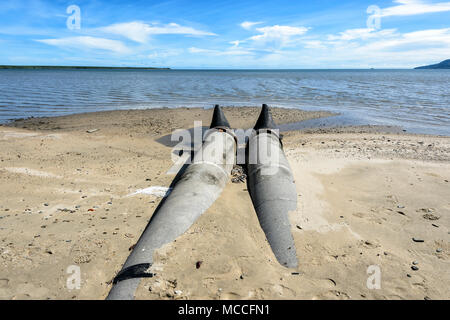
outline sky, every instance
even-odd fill
[[[274,1],[258,0],[193,1],[181,0],[158,1],[80,0],[63,1],[27,0],[9,0],[0,2],[0,65],[56,65],[166,67],[182,69],[304,69],[379,68],[408,68],[435,63],[450,58],[450,3],[442,0],[315,0],[311,1],[281,0]]]

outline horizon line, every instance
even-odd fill
[[[18,69],[25,68],[36,69],[43,68],[41,69],[50,68],[64,68],[71,69],[69,68],[80,69],[126,69],[169,70],[195,70],[199,71],[206,70],[204,71],[213,70],[244,70],[248,71],[269,70],[410,70],[414,70],[414,67],[407,68],[391,67],[380,68],[374,67],[366,67],[344,68],[269,68],[239,68],[217,67],[182,67],[178,68],[171,67],[139,66],[141,67],[133,66],[93,66],[85,65],[87,66],[77,65],[0,65],[0,69]]]

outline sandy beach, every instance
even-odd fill
[[[294,173],[298,196],[298,208],[290,216],[299,262],[299,269],[287,269],[278,264],[260,227],[245,184],[229,182],[221,196],[184,235],[156,252],[152,269],[157,275],[142,281],[135,296],[139,299],[449,299],[450,273],[450,137],[396,133],[393,129],[373,126],[284,132],[283,142],[285,152]],[[171,146],[165,143],[173,130],[193,128],[195,121],[202,121],[204,126],[209,125],[213,110],[180,108],[176,109],[135,110],[90,113],[51,118],[35,118],[17,121],[0,127],[0,299],[105,299],[112,280],[123,264],[161,199],[158,195],[132,194],[149,187],[168,187],[175,175],[166,173],[172,165]],[[223,108],[228,120],[234,128],[251,128],[258,117],[259,108]],[[329,113],[273,108],[274,120],[279,124],[329,116]],[[81,271],[81,289],[67,289],[67,267],[77,265]],[[369,266],[378,266],[381,273],[381,289],[367,288]]]

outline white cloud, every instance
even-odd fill
[[[450,51],[450,27],[441,29],[432,29],[403,33],[393,30],[389,31],[386,37],[381,31],[375,36],[373,31],[369,32],[370,36],[364,31],[352,33],[344,31],[345,35],[352,34],[352,37],[343,37],[337,36],[337,40],[310,39],[302,39],[298,46],[287,49],[274,50],[265,54],[256,56],[251,62],[258,66],[268,67],[287,68],[303,67],[312,68],[411,68],[417,66],[429,64],[447,59]]]
[[[230,56],[245,55],[249,55],[253,54],[253,52],[249,50],[241,49],[243,50],[237,49],[233,47],[229,49],[223,50],[219,50],[205,49],[194,47],[192,47],[188,49],[189,52],[193,54],[205,54],[217,56]]]
[[[326,48],[326,47],[322,41],[318,40],[309,40],[304,42],[304,47],[310,49],[321,49]]]
[[[374,38],[388,37],[394,35],[397,29],[386,29],[378,31],[372,28],[360,28],[358,29],[349,29],[343,32],[341,32],[337,35],[329,35],[327,39],[331,41],[340,40],[344,41],[359,40],[366,40]]]
[[[112,25],[105,27],[99,29],[104,32],[123,36],[132,40],[136,42],[142,43],[146,43],[151,35],[170,34],[180,34],[194,36],[211,36],[216,35],[213,33],[195,29],[190,27],[182,26],[175,23],[170,23],[165,25],[153,24],[147,24],[142,22],[136,21],[132,21],[134,22],[120,23]]]
[[[234,40],[236,41],[230,41],[229,43],[233,45],[234,48],[235,46],[235,48],[239,46],[242,41],[238,40]]]
[[[217,52],[216,50],[206,49],[199,48],[195,47],[192,47],[187,50],[191,53],[206,53]]]
[[[298,36],[305,34],[309,29],[305,27],[299,27],[285,26],[275,25],[271,26],[256,28],[256,31],[260,32],[261,34],[250,37],[249,40],[251,40],[262,45],[270,45],[276,47],[283,47],[288,45],[292,42],[292,38]]]
[[[334,67],[359,67],[408,68],[440,61],[448,58],[448,54],[450,51],[450,28],[445,28],[441,29],[433,29],[423,30],[401,34],[402,33],[394,33],[388,38],[371,38],[367,41],[333,41],[323,42],[326,48],[317,48],[313,49],[314,55],[309,51],[298,51],[298,57],[302,54],[311,56],[311,63],[330,65]],[[294,56],[291,54],[285,54],[285,61],[289,61],[289,57]]]
[[[376,41],[364,46],[363,49],[368,50],[388,50],[390,51],[405,48],[404,51],[413,51],[417,49],[434,47],[437,48],[447,47],[448,52],[450,52],[450,28],[445,28],[443,29],[434,29],[424,30],[407,33],[393,39]]]
[[[168,49],[164,50],[156,50],[151,53],[147,55],[147,58],[152,59],[162,59],[170,57],[179,55],[183,53],[183,50],[181,49]]]
[[[255,22],[245,21],[240,24],[241,27],[247,30],[249,30],[253,28],[253,26],[263,23],[261,22]]]
[[[117,53],[128,53],[131,51],[120,41],[96,37],[86,36],[78,36],[76,37],[70,37],[54,39],[45,39],[35,40],[35,41],[43,43],[50,45],[61,47],[65,47],[77,49],[97,49],[111,51]]]
[[[398,5],[382,9],[380,17],[399,16],[405,16],[421,14],[430,13],[443,12],[450,11],[450,2],[431,3],[418,0],[398,0],[393,2],[400,4]]]

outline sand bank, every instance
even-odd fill
[[[136,294],[138,299],[402,299],[449,299],[450,164],[450,138],[429,136],[385,133],[369,128],[343,129],[285,133],[284,146],[295,176],[298,194],[298,209],[290,216],[300,264],[297,270],[285,269],[278,264],[259,225],[245,185],[229,183],[220,198],[184,235],[155,254],[154,277],[143,280]],[[23,120],[0,128],[0,299],[104,299],[113,280],[161,199],[161,193],[150,194],[135,192],[152,187],[168,187],[175,176],[165,174],[171,166],[171,148],[160,139],[178,128],[191,128],[198,119],[208,126],[213,110],[193,109],[150,110],[102,112],[61,117]],[[248,128],[254,124],[258,112],[257,108],[225,108],[225,113],[233,127]],[[273,109],[274,118],[280,124],[329,115],[325,113],[310,113],[297,110]],[[80,266],[81,289],[67,289],[67,268],[72,265]],[[368,289],[368,266],[378,266],[381,271],[381,289]],[[202,261],[201,268],[196,268],[197,261]]]

